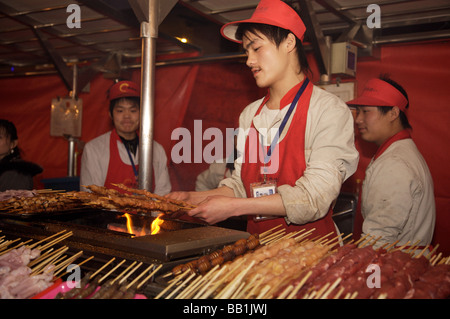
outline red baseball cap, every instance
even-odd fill
[[[402,111],[406,114],[406,106],[408,105],[408,101],[404,95],[392,85],[378,78],[370,79],[365,86],[361,96],[357,98],[347,102],[348,105],[369,106],[388,106],[392,107],[396,106]]]
[[[113,100],[118,98],[129,97],[140,97],[140,88],[136,83],[129,81],[120,81],[112,86],[110,89],[109,94],[109,100]]]
[[[244,23],[255,23],[266,24],[280,27],[289,30],[298,38],[303,42],[304,35],[306,28],[303,22],[295,10],[281,0],[261,0],[252,15],[250,19],[227,23],[221,29],[221,34],[227,39],[238,43],[242,43],[242,41],[238,40],[235,35],[239,24]]]

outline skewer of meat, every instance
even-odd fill
[[[88,283],[87,287],[74,297],[74,299],[84,299],[88,297],[97,289],[100,278],[97,275],[92,281]]]
[[[55,296],[55,299],[70,299],[74,297],[80,293],[85,287],[89,281],[92,274],[92,272],[88,272],[81,280],[79,284],[79,287],[75,287],[68,291],[64,293],[60,292]]]
[[[111,184],[129,192],[142,195],[150,199],[156,199],[158,200],[168,202],[177,205],[186,210],[189,210],[195,208],[196,206],[183,201],[171,199],[152,193],[146,190],[140,189],[134,189],[122,184]]]

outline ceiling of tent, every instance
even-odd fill
[[[0,77],[6,77],[67,72],[75,65],[82,68],[89,64],[93,73],[102,72],[105,77],[116,78],[122,76],[128,70],[139,68],[142,49],[139,15],[135,3],[142,4],[144,0],[0,0]],[[285,0],[299,9],[308,29],[305,39],[311,49],[323,49],[324,37],[335,41],[349,41],[358,47],[358,56],[371,56],[374,48],[384,44],[444,38],[450,38],[450,1],[445,0]],[[260,0],[172,0],[167,14],[159,25],[156,46],[157,61],[163,56],[178,53],[200,52],[198,61],[242,56],[240,47],[220,36],[220,28],[225,22],[248,19]],[[368,4],[377,4],[381,10],[381,28],[368,28],[366,22],[372,11],[367,11]],[[70,28],[67,21],[73,21],[72,11],[67,9],[72,3],[79,6],[80,28]],[[183,38],[187,39],[186,43],[180,42]]]

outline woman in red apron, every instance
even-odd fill
[[[238,148],[243,154],[235,163],[236,168],[231,178],[225,179],[217,189],[203,192],[174,192],[168,197],[187,200],[199,206],[187,213],[211,224],[233,216],[248,215],[247,231],[251,233],[261,233],[281,224],[287,232],[303,229],[311,229],[313,237],[337,232],[331,217],[331,203],[338,195],[342,182],[356,170],[358,155],[354,147],[353,120],[350,112],[343,102],[311,84],[306,75],[309,70],[302,44],[304,33],[306,29],[298,14],[287,4],[278,0],[262,0],[250,19],[226,24],[222,29],[222,35],[228,39],[241,43],[247,55],[247,63],[258,86],[269,88],[266,97],[249,105],[240,115],[240,134],[238,138]],[[335,158],[340,157],[345,154],[342,167],[334,167]],[[312,150],[315,144],[322,149],[333,149],[331,153]],[[310,178],[318,172],[324,177]],[[323,158],[312,163],[310,158]],[[311,176],[302,178],[307,170]]]

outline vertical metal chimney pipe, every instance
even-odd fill
[[[154,83],[155,75],[156,43],[156,39],[158,35],[159,11],[158,0],[149,0],[148,13],[149,21],[141,21],[142,55],[141,78],[141,98],[140,121],[139,161],[139,189],[143,189],[151,191],[152,182],[153,152],[153,142],[155,87]]]

